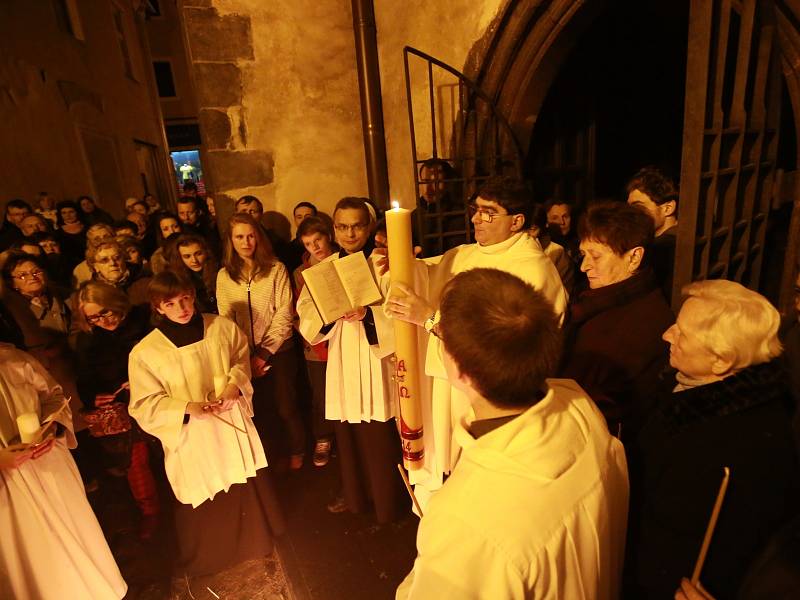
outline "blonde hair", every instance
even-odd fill
[[[736,371],[752,365],[768,362],[782,353],[782,346],[778,338],[780,315],[766,298],[738,283],[726,280],[709,280],[692,283],[683,288],[682,293],[687,300],[693,298],[705,301],[703,315],[695,320],[696,332],[708,350],[723,359],[731,362],[731,371]]]
[[[77,298],[78,309],[77,313],[78,324],[81,330],[86,331],[90,331],[91,327],[86,320],[84,310],[84,306],[88,303],[96,304],[106,309],[111,311],[121,319],[125,318],[131,309],[131,303],[129,298],[125,292],[108,284],[97,281],[91,280],[82,283],[78,291]]]

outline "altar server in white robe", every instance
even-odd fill
[[[560,358],[561,336],[558,319],[548,300],[519,278],[495,269],[475,269],[457,275],[445,290],[441,305],[441,319],[434,330],[443,340],[443,361],[452,382],[467,396],[474,413],[457,424],[456,432],[463,454],[447,481],[427,505],[417,533],[418,554],[412,571],[396,592],[397,600],[433,598],[548,600],[577,599],[614,600],[619,597],[627,520],[628,482],[625,455],[621,443],[610,435],[603,416],[585,392],[572,380],[546,379],[555,372]]]
[[[378,522],[385,523],[396,519],[410,508],[395,467],[401,458],[401,448],[395,420],[396,405],[392,379],[391,350],[387,351],[378,345],[378,339],[386,336],[383,332],[390,324],[380,305],[361,307],[330,325],[324,325],[308,291],[305,287],[298,300],[299,331],[311,345],[328,340],[328,362],[326,378],[326,419],[334,421],[345,503],[352,512],[365,512],[373,504]],[[341,251],[326,260],[334,260],[359,251],[370,257],[373,247],[371,232],[372,218],[364,199],[347,197],[338,202],[333,215],[335,234]]]
[[[68,448],[76,447],[69,406],[65,401],[62,389],[34,358],[8,344],[0,343],[0,598],[35,599],[120,599],[126,594],[127,588],[87,499],[80,475]],[[37,447],[20,443],[16,418],[25,413],[35,413],[42,423],[48,423],[56,438]]]
[[[267,459],[252,420],[253,415],[249,349],[244,335],[235,323],[224,317],[196,312],[193,283],[172,272],[162,272],[153,278],[149,287],[150,305],[159,316],[155,329],[132,349],[129,359],[130,397],[129,411],[143,429],[160,440],[164,450],[166,472],[177,501],[175,515],[179,552],[176,572],[193,576],[214,573],[245,560],[270,554],[273,546],[273,535],[283,532],[283,519],[267,470]]]
[[[493,178],[487,182],[469,208],[476,243],[458,246],[442,255],[416,261],[415,290],[403,289],[409,294],[404,298],[390,296],[384,306],[388,315],[419,325],[420,365],[424,365],[424,373],[420,373],[423,420],[425,461],[424,468],[408,473],[418,500],[423,508],[432,494],[441,487],[445,475],[451,473],[462,449],[454,437],[454,426],[471,411],[466,396],[449,382],[441,358],[441,341],[429,334],[436,321],[442,289],[456,274],[475,268],[493,268],[511,273],[530,284],[550,302],[561,322],[567,303],[568,297],[557,270],[534,237],[530,236],[525,228],[527,210],[530,205],[529,193],[522,183],[510,178]],[[388,273],[382,279],[383,285],[388,287]]]

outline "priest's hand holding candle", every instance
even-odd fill
[[[419,372],[417,334],[416,324],[399,316],[406,313],[413,297],[419,298],[413,291],[415,262],[411,239],[411,211],[400,208],[398,202],[392,202],[392,209],[385,213],[388,243],[388,252],[391,259],[389,300],[387,306],[391,314],[398,316],[394,320],[396,368],[395,378],[397,382],[400,410],[400,430],[403,447],[403,458],[405,467],[410,470],[418,469],[423,466],[424,451],[422,435],[422,417],[418,376]]]

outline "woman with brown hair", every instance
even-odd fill
[[[157,524],[159,509],[157,490],[149,465],[147,443],[140,431],[132,425],[127,417],[127,404],[129,399],[127,361],[131,350],[152,328],[149,324],[149,309],[145,306],[132,307],[128,296],[120,289],[101,282],[90,281],[83,283],[77,294],[77,315],[81,329],[76,338],[77,370],[77,384],[85,408],[84,417],[88,421],[91,436],[99,439],[102,463],[111,473],[120,471],[127,476],[131,492],[142,514],[140,537],[146,539],[151,537]]]
[[[239,328],[228,319],[214,315],[202,315],[196,311],[193,284],[173,272],[165,271],[155,276],[149,286],[150,303],[157,320],[156,328],[131,351],[129,362],[131,392],[130,413],[144,430],[160,440],[164,450],[166,473],[178,502],[175,513],[179,555],[178,571],[191,576],[214,573],[240,561],[271,554],[274,534],[280,534],[284,526],[280,509],[266,469],[267,461],[261,442],[252,421],[253,410],[249,352],[246,340]]]
[[[203,237],[193,234],[182,234],[174,241],[174,248],[170,254],[168,268],[172,271],[183,276],[191,281],[194,286],[199,311],[205,313],[218,313],[216,297],[216,281],[219,267],[208,243]]]
[[[255,419],[256,425],[271,454],[282,431],[274,430],[275,419],[270,419],[270,400],[274,399],[277,410],[287,429],[291,469],[302,468],[305,446],[305,432],[297,407],[295,388],[297,365],[292,336],[293,314],[292,292],[286,269],[273,255],[271,246],[261,226],[247,213],[236,213],[229,219],[229,230],[225,238],[223,268],[219,271],[216,289],[219,314],[228,317],[241,327],[249,341],[254,392]]]

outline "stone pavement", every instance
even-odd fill
[[[116,559],[129,586],[127,599],[134,600],[348,600],[393,598],[395,588],[410,569],[414,558],[417,517],[410,515],[398,523],[378,527],[369,515],[331,514],[325,508],[338,492],[338,468],[335,457],[325,468],[315,468],[308,462],[300,471],[280,474],[275,477],[287,521],[287,534],[278,540],[277,549],[272,556],[242,563],[215,575],[191,580],[173,579],[171,575],[175,544],[171,518],[171,494],[163,472],[159,473],[157,457],[151,457],[162,497],[162,520],[154,537],[146,543],[139,539],[137,529],[139,517],[125,478],[103,477],[98,490],[89,496]]]

